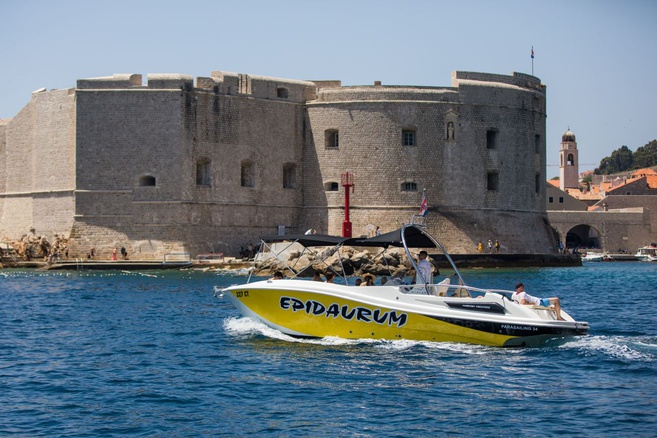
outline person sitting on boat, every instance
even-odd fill
[[[363,281],[360,286],[373,286],[375,285],[374,281],[375,279],[374,275],[370,274],[366,274],[362,277],[363,279]]]
[[[520,282],[516,284],[516,291],[512,295],[512,299],[520,304],[529,305],[531,304],[539,306],[550,307],[554,305],[555,313],[556,311],[557,320],[565,320],[561,317],[560,310],[560,300],[558,297],[542,298],[533,297],[524,291],[524,284]]]
[[[273,277],[270,278],[270,280],[278,280],[283,279],[283,275],[282,272],[278,271],[276,271],[273,276]]]
[[[406,274],[404,270],[402,270],[393,275],[393,276],[389,282],[392,285],[403,285],[405,284],[404,279]]]
[[[418,280],[417,271],[414,275],[414,283],[420,282],[423,284],[427,283],[431,283],[433,279],[432,272],[432,268],[431,263],[427,260],[428,254],[426,251],[423,250],[418,253],[419,261],[417,264],[418,269],[420,273],[420,279]]]
[[[329,283],[334,283],[335,275],[332,271],[327,271],[325,274],[326,282]]]
[[[322,281],[321,277],[318,271],[315,271],[315,272],[312,279],[314,281]]]

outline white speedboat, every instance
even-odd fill
[[[635,256],[636,256],[638,260],[643,261],[657,261],[657,245],[652,244],[652,245],[643,247],[638,249],[638,251]]]
[[[258,281],[214,290],[220,296],[227,297],[244,316],[250,317],[291,336],[308,338],[337,337],[356,339],[405,339],[442,342],[458,342],[494,346],[540,346],[550,341],[584,335],[589,332],[589,323],[575,320],[562,309],[561,316],[566,320],[558,320],[553,308],[522,305],[510,300],[512,291],[477,288],[466,285],[452,260],[439,242],[428,233],[425,226],[418,224],[409,224],[393,232],[366,239],[325,236],[284,236],[290,240],[306,247],[335,245],[338,249],[343,246],[366,247],[403,247],[416,272],[417,267],[409,248],[437,249],[444,252],[456,274],[437,283],[430,282],[412,285],[356,286],[345,284],[318,282],[298,278]]]
[[[581,261],[584,262],[600,262],[604,261],[604,255],[599,253],[587,252],[582,258],[581,256]]]

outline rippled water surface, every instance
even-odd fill
[[[244,277],[200,271],[104,272],[54,272],[0,270],[0,435],[134,436],[249,435],[292,436],[550,436],[559,435],[610,436],[657,436],[657,318],[653,307],[657,292],[657,263],[594,263],[578,268],[468,270],[463,275],[471,285],[510,289],[516,281],[523,280],[529,292],[539,296],[561,296],[565,309],[577,319],[591,322],[591,335],[559,346],[533,349],[503,349],[455,344],[401,341],[294,340],[239,315],[229,303],[213,296],[212,286],[242,282]]]

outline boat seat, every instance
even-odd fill
[[[526,305],[527,307],[538,310],[554,310],[554,307],[550,306],[549,307],[537,305]]]
[[[447,292],[449,289],[449,285],[451,281],[449,278],[445,278],[445,279],[436,285],[432,288],[432,294],[436,296],[446,296]]]
[[[458,297],[463,298],[465,297],[470,298],[471,296],[468,290],[463,288],[458,288],[460,289],[455,290],[451,296],[454,297]]]

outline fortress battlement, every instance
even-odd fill
[[[479,82],[504,84],[541,91],[545,92],[545,86],[541,83],[540,79],[534,76],[522,73],[514,72],[511,76],[507,75],[475,72],[454,71],[452,74],[452,87],[458,87],[460,83],[469,82]]]
[[[332,87],[326,88],[319,88],[317,94],[317,102],[323,102],[356,101],[418,101],[441,102],[458,102],[458,90],[451,87],[431,87],[409,86],[384,86],[377,83],[375,85],[369,86],[348,86],[336,88]]]

